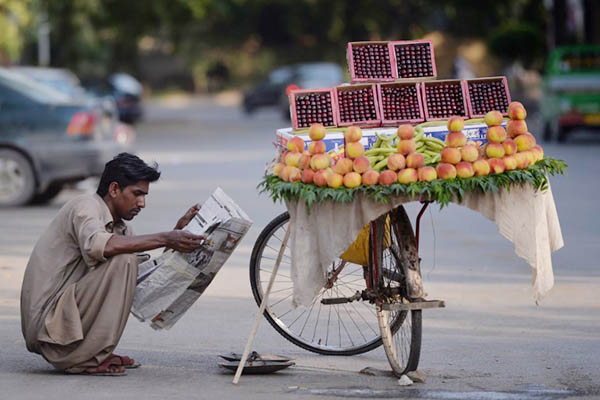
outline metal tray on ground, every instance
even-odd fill
[[[278,361],[247,361],[242,371],[242,374],[267,374],[275,372],[289,367],[295,365],[295,363],[291,361],[284,362]],[[218,364],[221,367],[233,372],[236,372],[239,365],[239,360],[235,360],[237,361],[222,362]]]
[[[254,351],[248,355],[247,361],[260,361],[285,363],[293,360],[293,358],[283,356],[279,355],[269,354],[260,354]],[[233,353],[222,354],[218,356],[227,361],[233,362],[234,361],[240,361],[243,354],[231,352]]]

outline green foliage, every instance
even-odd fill
[[[491,192],[496,193],[503,189],[509,190],[515,185],[531,185],[537,190],[543,191],[548,189],[548,175],[563,174],[567,166],[564,161],[550,158],[544,158],[526,169],[507,171],[501,174],[495,174],[484,177],[460,178],[449,180],[443,180],[437,179],[431,182],[417,182],[406,185],[402,184],[363,186],[355,188],[320,188],[315,185],[298,182],[285,182],[273,175],[266,176],[257,187],[261,193],[268,193],[274,202],[286,200],[304,200],[309,210],[316,203],[320,203],[328,201],[343,203],[351,202],[359,194],[378,202],[387,203],[393,196],[406,196],[415,200],[424,200],[438,202],[442,208],[452,201],[462,201],[465,193],[482,192]]]

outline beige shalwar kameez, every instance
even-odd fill
[[[21,313],[22,331],[29,351],[41,354],[47,361],[57,368],[76,373],[99,365],[110,355],[120,339],[130,311],[136,282],[137,262],[135,254],[123,254],[107,258],[103,256],[105,246],[112,235],[131,235],[131,229],[121,221],[115,223],[106,204],[99,195],[81,195],[64,205],[37,242],[32,253],[25,271],[21,294]]]

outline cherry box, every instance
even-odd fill
[[[380,113],[383,126],[396,126],[403,123],[407,123],[416,124],[424,121],[425,117],[423,108],[420,84],[413,82],[395,82],[391,83],[385,83],[377,84],[377,88],[380,106]]]
[[[460,116],[466,119],[468,115],[467,100],[465,90],[465,84],[459,80],[439,80],[437,81],[430,81],[422,82],[421,85],[425,118],[426,121],[445,120],[453,116]]]
[[[490,77],[465,80],[468,107],[468,111],[471,118],[478,118],[482,117],[488,112],[494,110],[500,111],[505,116],[507,116],[508,106],[511,100],[506,77],[502,76]]]
[[[347,48],[347,59],[350,76],[352,83],[368,82],[395,81],[395,76],[392,64],[392,59],[388,43],[384,41],[368,41],[366,42],[349,42]]]
[[[434,46],[430,40],[415,40],[411,41],[393,41],[388,43],[390,54],[392,60],[393,76],[398,79],[408,79],[417,80],[434,79],[437,75],[434,52]]]
[[[326,127],[333,127],[337,126],[336,109],[334,95],[334,90],[330,88],[322,89],[310,89],[294,90],[290,91],[289,95],[292,125],[294,129],[309,128],[312,123],[321,123]]]
[[[338,126],[348,126],[355,125],[363,127],[378,126],[381,124],[380,108],[378,98],[377,88],[375,84],[361,84],[357,85],[345,85],[334,87],[334,97]]]

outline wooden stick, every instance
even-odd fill
[[[286,245],[291,231],[289,223],[274,267],[265,293],[263,294],[263,298],[257,315],[254,324],[252,331],[245,348],[232,383],[236,384],[238,383],[243,369],[254,340],[268,300],[269,295],[276,277],[278,269],[285,251]]]

